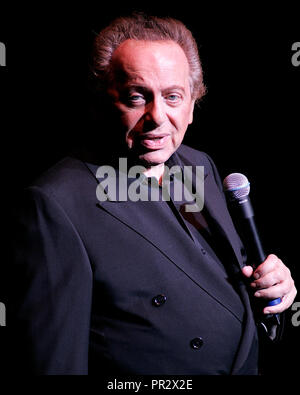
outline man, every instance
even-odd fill
[[[270,255],[255,271],[246,264],[242,245],[228,213],[218,173],[211,159],[205,154],[183,145],[182,141],[188,125],[192,122],[195,102],[204,95],[201,64],[193,37],[183,24],[175,20],[136,15],[118,19],[96,37],[92,70],[95,95],[100,97],[94,113],[103,117],[114,114],[109,131],[98,123],[98,154],[93,162],[68,157],[52,168],[26,190],[22,205],[13,272],[14,286],[11,297],[11,325],[14,329],[14,340],[21,368],[37,374],[258,374],[258,336],[245,280],[251,278],[250,285],[256,292],[254,299],[271,300],[280,297],[283,301],[275,306],[264,308],[263,314],[281,313],[290,306],[297,292],[288,269],[276,255]],[[177,199],[170,191],[170,200],[162,199],[167,170],[174,167],[180,176],[188,166],[195,172],[197,166],[203,168],[204,208],[189,213],[186,194]],[[125,176],[128,193],[125,198],[120,186],[124,171],[119,158],[126,159],[127,167],[143,166],[143,177]],[[160,199],[132,199],[129,189],[136,182],[150,193],[155,187]],[[108,133],[114,140],[112,148],[105,138]],[[175,190],[176,173],[169,183]],[[108,175],[104,178],[103,165]],[[109,168],[119,171],[110,173]]]

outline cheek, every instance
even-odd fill
[[[128,144],[130,148],[131,148],[133,141],[133,134],[129,132],[135,129],[136,126],[143,114],[135,109],[128,109],[128,107],[118,103],[116,107],[118,111],[118,115],[121,122],[122,129],[122,133],[124,133],[126,141]]]
[[[189,108],[187,108],[176,114],[175,113],[173,117],[170,117],[171,122],[174,126],[176,130],[175,137],[179,140],[185,133],[189,124],[191,123],[191,112]]]
[[[125,130],[126,130],[127,133],[134,129],[137,124],[141,118],[143,114],[143,112],[131,109],[128,109],[124,111],[120,111],[121,115],[121,120]]]

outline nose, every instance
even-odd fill
[[[163,98],[154,98],[153,100],[146,105],[144,119],[147,123],[153,124],[154,127],[158,127],[164,123],[166,119],[166,112],[165,105],[162,99]]]

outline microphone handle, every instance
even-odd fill
[[[247,234],[245,238],[247,243],[250,247],[251,252],[254,262],[262,263],[267,257],[262,246],[261,242],[256,226],[254,218],[254,213],[249,196],[240,199],[236,199],[234,202],[235,209],[239,212],[238,218],[243,218],[244,225],[247,230]],[[267,306],[273,306],[282,302],[281,298],[276,298],[276,299],[268,301]],[[253,265],[254,269],[259,265]]]
[[[249,236],[250,234],[252,238],[251,245],[252,243],[252,248],[253,256],[256,262],[258,262],[262,263],[267,257],[263,249],[260,238],[259,237],[254,219],[254,216],[250,216],[252,217],[247,218],[248,225],[250,229]],[[281,303],[281,298],[276,298],[276,299],[268,301],[267,306],[273,306],[278,304]],[[254,265],[254,270],[257,266]]]
[[[254,219],[254,215],[246,219],[247,222],[250,229],[249,236],[250,237],[251,235],[251,239],[250,242],[252,246],[252,252],[255,262],[259,262],[262,263],[266,258],[267,257],[263,249],[260,238],[258,234],[258,233]],[[255,268],[257,267],[256,265]]]

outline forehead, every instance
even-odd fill
[[[123,42],[115,51],[112,58],[112,68],[116,78],[121,82],[128,82],[133,80],[137,83],[139,80],[148,81],[158,81],[168,83],[173,83],[177,82],[186,83],[189,76],[189,65],[185,54],[181,47],[176,43],[172,41],[143,41],[130,39]]]

